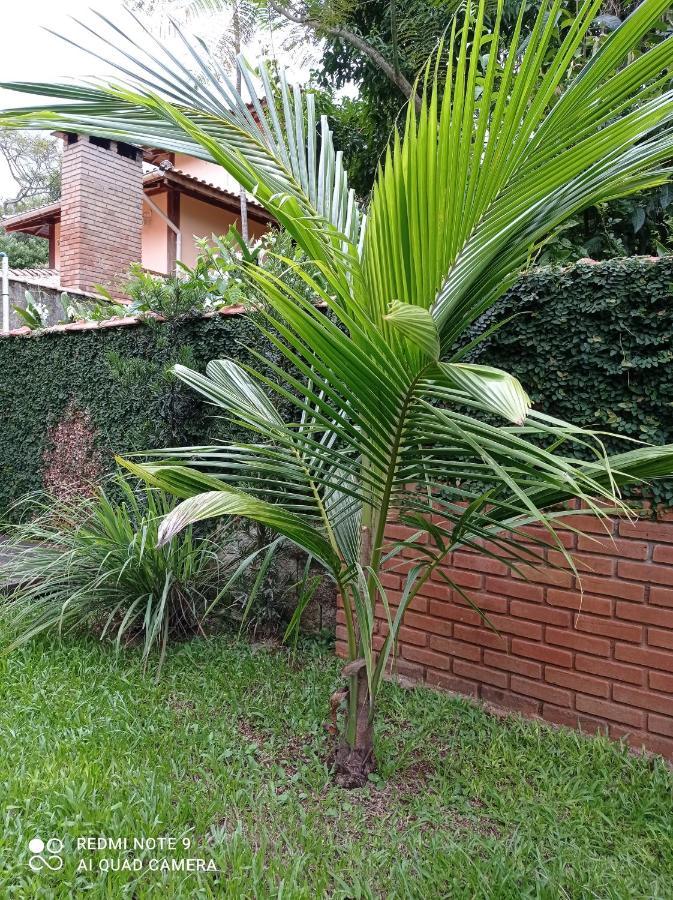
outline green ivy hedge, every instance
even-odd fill
[[[278,355],[247,316],[216,316],[179,322],[75,331],[37,333],[31,337],[0,339],[0,513],[23,494],[42,487],[45,451],[50,449],[50,429],[62,420],[71,405],[88,412],[104,468],[113,468],[113,455],[146,448],[203,443],[223,433],[222,422],[213,417],[210,409],[168,374],[176,360],[202,370],[210,359],[229,355],[250,362],[252,348],[279,362]],[[498,317],[520,314],[489,339],[480,354],[480,360],[515,372],[540,408],[578,424],[591,425],[655,443],[673,440],[673,258],[658,260],[631,258],[565,268],[533,270],[521,279],[498,306]],[[653,489],[653,500],[673,507],[673,480],[658,482]]]
[[[596,263],[581,263],[569,268],[543,268],[530,271],[511,289],[495,311],[499,320],[518,312],[518,316],[494,334],[480,354],[480,361],[504,368],[519,377],[535,405],[549,413],[579,425],[591,426],[657,444],[673,441],[673,257],[658,259],[632,257]],[[673,480],[656,481],[644,491],[656,502],[673,508]],[[622,442],[606,441],[610,450],[628,449]]]
[[[0,338],[0,410],[4,412],[0,430],[0,516],[9,505],[27,492],[42,489],[45,452],[50,450],[50,429],[65,418],[70,407],[87,412],[94,431],[94,439],[104,471],[114,468],[114,454],[150,448],[204,443],[222,433],[222,421],[215,418],[211,409],[170,375],[170,367],[178,361],[202,370],[210,359],[232,355],[252,364],[251,348],[280,363],[279,356],[246,315],[218,316],[172,323],[157,323],[86,330],[36,333],[28,337]]]

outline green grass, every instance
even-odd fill
[[[0,859],[0,896],[35,897],[285,897],[549,898],[582,897],[638,898],[673,897],[673,775],[662,762],[637,758],[604,739],[590,739],[515,718],[497,719],[468,703],[422,689],[385,688],[379,737],[380,779],[362,791],[346,792],[332,786],[324,761],[328,739],[321,725],[330,693],[338,683],[338,662],[316,648],[305,651],[302,664],[293,664],[285,652],[220,639],[194,641],[170,653],[159,684],[140,674],[136,652],[118,657],[95,642],[36,642],[6,659],[0,673],[0,796],[3,819]],[[192,849],[139,854],[147,865],[151,856],[212,858],[220,873],[97,872],[98,859],[122,856],[116,851],[77,853],[76,838],[103,835],[111,838],[168,836],[192,841]],[[28,866],[28,840],[37,836],[65,840],[63,870],[33,874]],[[94,860],[94,872],[75,872],[81,857]]]

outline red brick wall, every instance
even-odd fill
[[[65,145],[62,164],[61,235],[60,275],[62,287],[91,291],[98,284],[102,284],[121,297],[120,278],[126,274],[131,263],[140,261],[142,224],[142,160],[118,155],[116,142],[111,141],[109,150],[95,145],[84,136],[75,142]]]
[[[475,611],[439,577],[432,576],[408,610],[400,635],[396,667],[400,674],[529,715],[592,732],[605,729],[613,738],[626,737],[629,743],[673,758],[673,522],[612,520],[610,540],[601,524],[590,517],[575,517],[572,524],[586,532],[586,537],[563,531],[564,544],[572,551],[585,591],[581,598],[576,579],[570,570],[530,570],[527,582],[499,562],[466,550],[454,553],[443,570],[488,615],[498,634],[484,625]],[[411,564],[397,559],[383,578],[391,606],[399,600],[404,570]],[[388,629],[382,605],[377,611],[375,646],[378,650]],[[338,610],[337,651],[345,656],[343,610]],[[389,537],[409,537],[411,532],[399,526],[389,526]],[[563,563],[563,556],[551,547],[544,552],[550,560]],[[537,536],[546,540],[545,532],[534,530]]]

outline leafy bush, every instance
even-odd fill
[[[540,265],[564,264],[582,258],[588,257],[599,260],[637,255],[654,255],[663,256],[670,253],[673,248],[673,189],[669,183],[639,194],[634,197],[600,203],[567,221],[560,230],[546,241],[536,261]]]
[[[133,302],[124,312],[137,315],[154,314],[169,319],[198,315],[225,307],[248,305],[251,299],[251,282],[240,274],[240,261],[253,265],[261,265],[261,254],[264,247],[275,241],[275,233],[271,233],[270,237],[247,245],[236,228],[232,225],[226,235],[201,239],[198,243],[200,251],[194,268],[179,262],[180,273],[173,275],[155,275],[144,270],[140,264],[132,265],[124,290]]]
[[[183,266],[185,282],[192,288],[202,292],[201,311],[206,312],[228,306],[241,306],[249,308],[260,303],[264,304],[264,297],[250,272],[259,266],[272,277],[281,278],[309,301],[314,302],[315,296],[306,283],[297,273],[297,264],[322,283],[318,269],[310,263],[308,257],[299,249],[289,233],[283,229],[272,229],[257,240],[247,245],[234,225],[223,237],[212,236],[199,241],[200,255],[193,269]]]
[[[138,638],[143,644],[142,661],[146,666],[154,649],[159,648],[159,669],[169,640],[189,636],[201,630],[204,616],[218,599],[217,586],[222,584],[223,569],[212,541],[196,537],[190,529],[169,546],[157,548],[157,532],[161,518],[174,506],[174,501],[160,492],[142,487],[137,495],[125,478],[114,478],[114,492],[120,499],[112,499],[112,492],[101,491],[93,498],[56,501],[50,498],[30,498],[22,505],[28,520],[9,527],[0,562],[0,584],[7,592],[1,611],[12,637],[12,648],[26,642],[43,631],[93,629],[118,643]]]
[[[49,245],[46,239],[18,233],[8,233],[0,228],[0,252],[7,253],[10,268],[19,269],[47,266],[49,257]]]
[[[14,310],[25,326],[35,331],[57,324],[70,323],[80,321],[107,321],[116,317],[122,317],[128,315],[128,307],[114,301],[111,295],[97,299],[76,299],[66,292],[61,292],[59,300],[62,315],[58,322],[49,321],[49,308],[43,301],[42,292],[38,291],[37,297],[29,290],[24,290],[25,306],[13,306]],[[58,304],[54,308],[58,315]]]
[[[104,298],[99,300],[84,300],[76,299],[64,292],[61,296],[61,303],[64,313],[64,323],[83,321],[99,322],[109,320],[116,317],[123,317],[128,315],[128,310],[126,306],[109,299]]]
[[[229,306],[247,306],[251,301],[250,280],[241,277],[238,264],[242,260],[249,265],[260,265],[265,238],[247,244],[235,226],[231,226],[227,234],[223,236],[212,235],[210,239],[204,238],[197,241],[200,251],[195,267],[191,270],[183,266],[189,278],[201,284],[205,294],[204,311]]]
[[[136,315],[155,314],[172,320],[201,314],[232,306],[252,307],[263,300],[256,281],[246,274],[246,267],[263,267],[270,275],[287,278],[292,285],[309,299],[314,297],[293,266],[299,263],[306,266],[315,276],[305,255],[301,253],[288,233],[282,230],[271,230],[260,239],[247,244],[234,225],[225,235],[201,239],[198,243],[200,252],[193,269],[180,262],[181,274],[166,276],[155,275],[145,271],[139,263],[131,267],[129,278],[124,287],[132,302],[123,312]]]
[[[207,292],[199,279],[174,275],[170,276],[159,276],[146,272],[139,263],[130,268],[130,276],[124,287],[132,302],[126,313],[143,314],[152,313],[171,319],[202,313]]]
[[[318,567],[312,566],[311,561],[304,552],[263,525],[241,518],[236,520],[236,528],[225,557],[233,572],[226,610],[228,618],[239,625],[240,629],[259,635],[282,636],[296,645],[301,629],[305,625],[304,614],[309,604],[314,600],[314,611],[318,613],[318,622],[309,623],[307,630],[314,633],[322,626],[323,605],[333,610],[336,598],[330,584],[326,586]]]

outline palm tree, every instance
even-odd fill
[[[179,366],[176,374],[250,434],[250,442],[163,451],[152,464],[124,463],[134,473],[184,500],[161,524],[164,542],[192,522],[219,516],[245,516],[282,534],[323,564],[342,596],[348,639],[344,725],[334,759],[341,784],[361,784],[374,767],[373,726],[378,695],[406,609],[424,583],[457,546],[477,549],[512,566],[543,565],[543,540],[536,544],[526,526],[539,525],[567,558],[558,534],[559,518],[572,525],[572,499],[597,516],[625,508],[619,486],[673,472],[673,447],[632,446],[608,459],[600,436],[533,410],[519,381],[505,371],[466,362],[475,324],[517,277],[534,245],[582,207],[666,182],[673,145],[673,93],[667,80],[673,45],[670,38],[640,55],[631,53],[665,10],[669,0],[645,0],[568,84],[565,75],[601,2],[586,0],[556,53],[548,53],[560,0],[544,3],[524,52],[518,52],[520,28],[516,27],[509,54],[490,53],[484,62],[484,0],[446,37],[446,84],[440,93],[433,62],[426,73],[420,113],[410,104],[403,135],[396,135],[381,167],[366,216],[358,207],[325,119],[318,126],[312,97],[259,70],[268,105],[257,103],[252,73],[241,64],[241,77],[254,101],[254,116],[230,79],[214,77],[196,47],[191,53],[203,76],[197,83],[157,46],[153,54],[129,50],[123,86],[16,86],[67,102],[3,115],[4,123],[91,133],[193,154],[219,162],[274,215],[310,260],[317,275],[289,259],[285,263],[311,288],[315,303],[260,267],[245,270],[260,295],[259,326],[288,363],[284,368],[260,357],[260,369],[228,359],[211,361],[204,375]],[[388,598],[380,572],[402,549],[413,555],[398,601]],[[378,653],[373,648],[374,608],[380,603],[388,616],[389,631]],[[386,540],[387,524],[402,521],[416,530],[408,541]],[[294,410],[289,419],[278,412],[277,401]],[[446,578],[447,589],[464,598],[463,590]],[[499,14],[491,46],[498,47]]]

